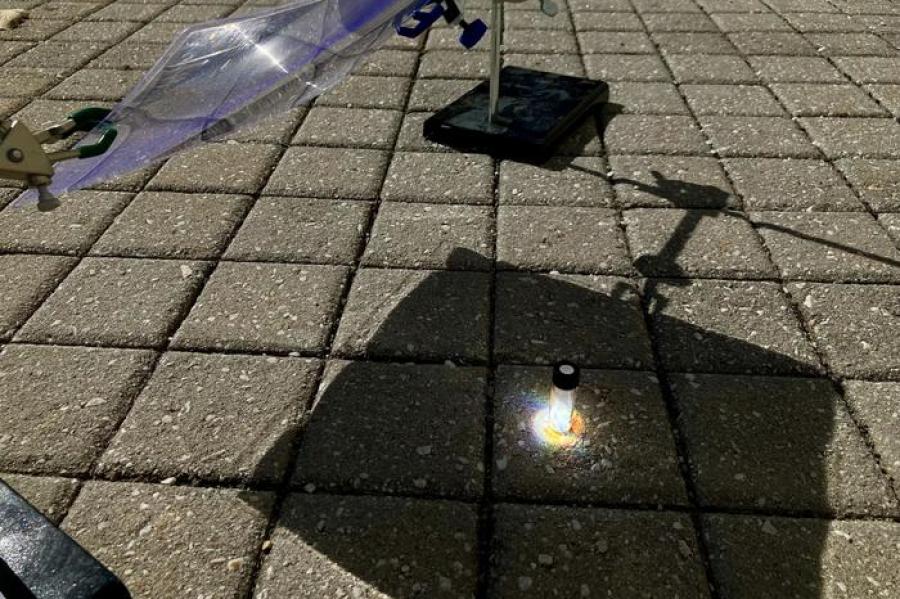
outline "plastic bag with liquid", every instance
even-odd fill
[[[219,20],[190,27],[177,36],[156,64],[113,110],[102,127],[112,124],[119,130],[114,146],[100,157],[59,162],[50,190],[55,193],[71,191],[131,172],[204,141],[218,140],[265,117],[304,104],[341,82],[367,55],[379,47],[407,17],[425,4],[428,0],[298,0],[250,15]],[[95,143],[100,134],[94,131],[77,145]],[[35,199],[33,191],[21,199]]]

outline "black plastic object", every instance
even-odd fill
[[[579,385],[580,375],[579,368],[574,364],[567,362],[560,362],[555,365],[553,371],[552,380],[553,386],[563,390],[569,391],[575,389]]]
[[[0,597],[7,599],[129,599],[130,595],[126,588],[110,571],[67,535],[55,526],[6,484],[0,481]]]
[[[485,81],[425,121],[423,134],[431,141],[466,151],[486,153],[496,156],[538,162],[547,159],[565,135],[598,105],[608,100],[608,85],[601,81],[579,78],[515,67],[506,67],[501,70],[498,113],[493,122],[489,122],[489,82]]]

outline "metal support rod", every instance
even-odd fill
[[[500,90],[500,76],[502,53],[504,18],[504,0],[493,0],[491,15],[491,41],[490,64],[489,97],[489,122],[495,122],[498,114]]]

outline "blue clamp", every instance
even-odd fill
[[[441,0],[429,0],[408,16],[417,22],[411,26],[406,26],[399,22],[395,23],[395,29],[398,34],[404,37],[411,38],[415,38],[425,31],[439,19],[444,15],[445,10]],[[424,9],[429,6],[433,7],[429,10]]]
[[[467,49],[473,48],[483,37],[486,33],[488,29],[487,25],[480,19],[477,19],[471,22],[461,22],[462,28],[462,32],[459,38],[460,43]]]

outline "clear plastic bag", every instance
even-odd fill
[[[112,148],[101,156],[59,163],[50,190],[55,193],[70,191],[136,170],[203,141],[218,140],[265,117],[308,102],[341,82],[367,55],[379,47],[398,25],[402,23],[428,0],[298,0],[250,15],[219,20],[190,27],[177,36],[157,63],[112,111],[108,119],[77,145],[94,144],[105,127],[115,126],[119,134]],[[36,197],[33,192],[22,198],[25,202]]]

